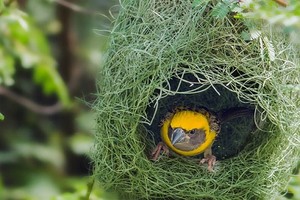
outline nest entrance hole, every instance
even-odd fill
[[[167,113],[174,111],[177,107],[198,108],[204,107],[205,108],[216,113],[229,109],[236,108],[248,108],[254,110],[255,106],[249,103],[242,102],[238,97],[236,93],[231,91],[221,84],[216,84],[203,86],[202,91],[197,92],[198,84],[192,84],[196,82],[195,77],[190,74],[184,76],[184,79],[173,77],[166,85],[170,91],[175,91],[174,93],[158,100],[157,108],[155,110],[153,103],[148,106],[147,113],[148,119],[152,119],[151,125],[147,125],[146,127],[149,137],[147,138],[154,138],[156,144],[161,141],[160,133],[161,123]],[[254,119],[254,112],[253,114],[232,119],[221,124],[221,130],[212,146],[213,154],[220,160],[226,159],[237,155],[245,146],[251,138],[251,134],[256,130]],[[197,157],[202,157],[202,155],[198,155]],[[191,94],[188,93],[192,90]]]

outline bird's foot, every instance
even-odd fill
[[[153,151],[152,150],[151,156],[151,160],[152,160],[156,161],[158,158],[161,152],[167,155],[168,157],[169,155],[169,149],[163,142],[159,142]]]
[[[200,163],[201,164],[207,163],[208,165],[208,170],[211,172],[213,172],[213,169],[216,162],[216,157],[213,155],[209,155],[205,156],[202,160],[201,158]]]

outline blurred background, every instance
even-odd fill
[[[109,33],[112,26],[112,22],[117,15],[119,7],[119,2],[114,0],[0,0],[0,199],[10,200],[63,199],[116,199],[114,195],[105,193],[96,184],[91,191],[92,180],[88,177],[92,174],[91,162],[87,155],[93,142],[94,118],[91,106],[95,98],[97,73],[101,68],[101,63],[105,55]],[[248,16],[255,16],[282,28],[285,34],[289,34],[293,43],[299,43],[300,13],[300,4],[298,0],[289,5],[289,13],[282,11],[286,2],[269,0],[273,6],[278,6],[278,2],[283,2],[283,7],[279,9],[270,9],[270,5],[259,1],[249,1],[248,8],[255,8],[253,12],[247,12]],[[300,199],[299,175],[291,178],[291,183],[288,189],[293,199]],[[220,6],[220,15],[229,12],[229,1],[224,1]]]
[[[111,21],[118,10],[117,1],[109,0],[76,0],[72,1],[60,0],[0,0],[0,113],[4,120],[0,122],[0,199],[44,199],[79,199],[85,197],[87,192],[87,186],[92,170],[87,154],[93,142],[93,136],[94,118],[90,106],[95,97],[95,82],[107,43],[109,32],[111,25]],[[89,199],[100,199],[105,196],[99,187],[95,187]]]

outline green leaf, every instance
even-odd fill
[[[250,39],[253,40],[259,38],[261,35],[261,31],[257,30],[250,30]]]
[[[57,71],[55,67],[55,64],[53,60],[49,60],[45,59],[45,64],[40,63],[38,66],[33,69],[34,75],[33,73],[34,82],[42,86],[43,90],[44,93],[48,95],[53,94],[51,93],[56,93],[62,103],[66,106],[70,105],[70,100],[67,87],[66,86],[61,77]]]
[[[229,13],[230,9],[229,5],[228,4],[223,2],[219,2],[213,9],[212,12],[212,16],[213,16],[218,19],[222,19],[226,17],[225,16]]]
[[[274,61],[276,57],[275,52],[274,46],[273,45],[271,41],[268,41],[270,40],[266,37],[264,37],[263,40],[266,47],[268,51],[268,54],[270,61]]]
[[[251,39],[250,33],[247,31],[242,31],[241,36],[243,40],[248,41]]]
[[[15,72],[15,68],[14,63],[15,65],[14,59],[11,55],[4,51],[4,50],[0,43],[0,85],[3,85],[1,84],[8,86],[12,85],[14,83],[13,76]]]
[[[5,5],[3,0],[0,0],[0,13],[3,12],[4,8],[5,10]]]
[[[290,182],[288,186],[288,191],[292,193],[293,195],[293,199],[300,199],[300,173],[298,173],[298,174],[292,177],[291,178]]]
[[[34,158],[40,161],[51,165],[56,168],[61,169],[64,165],[64,156],[62,150],[56,146],[51,144],[39,144],[33,141],[28,142],[24,141],[19,142],[19,141],[12,143],[12,148],[17,155],[26,159],[33,158]]]
[[[93,144],[93,138],[90,136],[86,134],[80,133],[76,133],[78,134],[74,134],[69,140],[69,144],[73,152],[78,155],[87,155],[91,148]]]
[[[4,116],[1,112],[0,114],[0,120],[4,120],[5,117]]]

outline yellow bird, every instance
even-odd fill
[[[152,153],[152,160],[157,160],[160,153],[162,151],[168,155],[169,153],[169,149],[180,155],[187,156],[194,156],[199,154],[204,153],[204,158],[199,162],[202,163],[208,162],[208,170],[212,171],[216,161],[216,157],[212,153],[211,147],[217,135],[220,131],[220,123],[216,115],[210,112],[205,109],[193,110],[183,109],[179,109],[174,112],[167,114],[166,118],[163,121],[161,129],[161,137],[163,142],[160,142],[156,147]]]
[[[162,142],[159,142],[158,144],[151,154],[153,160],[157,160],[161,152],[161,151],[169,156],[169,149],[180,155],[187,156],[195,156],[204,153],[204,158],[199,162],[202,164],[206,162],[208,163],[208,170],[213,172],[213,168],[216,162],[216,157],[212,154],[212,150],[211,148],[215,139],[221,128],[221,124],[232,119],[244,116],[252,116],[248,119],[253,120],[254,110],[249,108],[241,107],[234,107],[228,109],[222,110],[217,113],[210,112],[206,109],[191,110],[186,108],[180,108],[171,113],[168,113],[162,123],[161,134]]]

